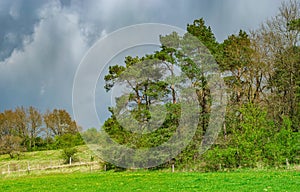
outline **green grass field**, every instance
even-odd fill
[[[189,172],[176,172],[172,174],[170,170],[156,171],[144,171],[146,170],[117,172],[108,171],[108,172],[94,170],[92,171],[86,166],[51,170],[34,171],[18,173],[20,172],[0,174],[0,191],[57,191],[288,191],[295,192],[300,191],[300,173],[299,168],[287,170],[282,169],[278,170],[245,170],[243,169],[232,172],[219,172],[211,173]],[[19,160],[15,159],[10,159],[8,155],[0,155],[0,171],[6,171],[8,163],[11,169],[16,168],[16,165],[20,166],[30,164],[32,168],[38,165],[46,165],[62,162],[61,155],[61,150],[53,150],[51,151],[41,151],[24,153]],[[87,146],[77,146],[78,152],[77,157],[84,162],[88,162],[93,154]],[[98,163],[99,159],[95,158]]]
[[[200,173],[180,173],[160,172],[156,171],[150,172],[145,171],[129,172],[110,172],[78,173],[66,174],[54,174],[19,177],[15,177],[2,178],[0,184],[1,191],[88,191],[289,191],[293,192],[300,191],[300,172],[294,171],[265,171],[245,170],[238,172]]]

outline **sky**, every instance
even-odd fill
[[[256,28],[267,19],[276,15],[282,0],[160,0],[88,0],[84,1],[78,0],[0,0],[0,112],[20,106],[34,106],[43,112],[47,109],[62,108],[73,114],[72,107],[72,87],[75,74],[80,62],[86,53],[98,39],[103,37],[120,28],[135,24],[150,23],[161,23],[175,26],[185,29],[188,23],[192,23],[194,19],[204,18],[207,25],[211,27],[218,41],[221,42],[230,35],[236,33],[241,29],[248,31]],[[81,126],[87,127],[91,126],[88,121]]]

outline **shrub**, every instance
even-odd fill
[[[70,159],[72,162],[77,161],[76,157],[75,156],[76,153],[78,152],[76,148],[64,148],[62,152],[62,157],[65,161],[65,163],[70,163]]]

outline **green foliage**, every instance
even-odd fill
[[[284,165],[288,162],[294,164],[299,164],[300,161],[299,156],[300,147],[299,146],[299,132],[293,132],[292,127],[292,122],[288,117],[284,117],[283,119],[283,123],[279,131],[275,133],[273,137],[272,138],[272,142],[268,143],[266,147],[266,160],[267,158],[269,164],[276,166]]]
[[[242,120],[240,124],[240,129],[235,130],[233,134],[233,143],[237,150],[237,158],[239,166],[254,167],[256,166],[256,164],[264,161],[264,155],[265,151],[264,146],[270,142],[270,136],[272,136],[272,130],[273,128],[267,118],[267,114],[265,110],[250,103],[244,106],[240,109],[241,117],[242,115]]]
[[[289,30],[296,30],[300,31],[300,18],[293,20],[289,23],[288,24]]]
[[[73,162],[77,160],[75,156],[76,153],[78,152],[76,148],[64,148],[62,151],[62,155],[61,153],[63,160],[64,158],[65,163],[69,163]]]
[[[268,166],[281,166],[286,165],[287,162],[295,164],[299,163],[299,133],[293,131],[291,127],[292,123],[288,118],[284,118],[283,124],[279,131],[276,128],[273,122],[269,120],[266,110],[250,103],[245,105],[239,110],[241,114],[242,119],[237,127],[235,127],[230,136],[224,143],[215,146],[203,156],[205,161],[207,170],[217,170],[227,168],[252,167],[252,168]]]
[[[90,128],[85,131],[81,133],[82,139],[84,139],[84,141],[88,144],[99,144],[99,138],[101,137],[100,132],[98,132],[96,128]]]
[[[61,136],[56,136],[55,138],[55,142],[53,143],[53,147],[57,147],[55,148],[59,149],[67,147],[73,147],[81,145],[85,144],[84,143],[84,141],[81,136],[80,133],[76,133],[78,134],[65,134]]]
[[[174,77],[174,66],[178,67],[190,80],[195,90],[200,108],[199,124],[193,139],[189,144],[173,161],[180,167],[192,167],[196,169],[217,170],[221,169],[247,167],[281,166],[290,163],[299,163],[299,157],[300,89],[299,46],[298,37],[296,33],[299,19],[293,19],[293,11],[298,10],[292,2],[288,5],[284,4],[280,10],[294,10],[280,12],[280,15],[268,23],[268,27],[262,27],[262,32],[248,33],[242,30],[237,34],[231,35],[221,43],[217,42],[211,28],[205,25],[203,18],[196,20],[187,26],[188,33],[181,37],[175,32],[165,36],[160,36],[161,49],[152,54],[141,58],[129,56],[125,58],[125,67],[117,65],[110,67],[109,73],[105,78],[106,84],[105,88],[108,92],[117,83],[127,83],[132,92],[128,95],[124,95],[116,99],[117,108],[108,108],[113,115],[104,122],[103,131],[120,144],[135,148],[146,148],[158,146],[167,141],[174,133],[179,123],[180,115],[180,107],[177,96],[179,90],[176,86],[182,79]],[[229,100],[222,135],[220,134],[215,145],[202,156],[198,155],[199,149],[209,123],[212,101],[207,72],[217,67],[222,71],[227,87],[227,92]],[[140,135],[130,131],[134,126],[132,121],[126,119],[120,123],[120,112],[131,104],[131,110],[124,115],[139,123],[138,129],[143,129],[143,123],[151,121],[154,117],[150,110],[154,103],[159,103],[167,109],[167,113],[163,122],[159,128],[153,132]],[[207,49],[196,49],[196,40],[200,40]],[[285,28],[289,25],[289,31],[279,31],[273,27],[278,25]],[[171,78],[162,80],[161,78],[165,72],[171,73]],[[169,161],[157,168],[169,167]],[[172,98],[172,102],[165,102],[165,98]],[[125,154],[112,154],[123,158]],[[151,73],[150,79],[145,72]],[[131,162],[138,157],[131,157]],[[285,20],[275,20],[279,18],[285,18]],[[279,45],[274,47],[273,41]],[[149,157],[155,161],[155,157]],[[218,62],[213,62],[214,58]],[[195,39],[191,40],[192,35]]]
[[[218,43],[216,40],[215,36],[212,31],[212,29],[208,26],[205,25],[205,22],[203,18],[201,18],[197,20],[194,20],[193,24],[189,24],[187,25],[187,29],[188,33],[189,33],[196,37],[208,48],[212,55],[213,54],[215,57],[218,53]]]
[[[276,105],[280,105],[281,107],[277,114],[277,118],[281,118],[282,115],[288,116],[292,122],[292,129],[295,131],[299,131],[300,127],[299,125],[300,121],[299,122],[300,116],[300,107],[299,109],[300,97],[299,91],[300,83],[300,49],[298,46],[294,46],[288,48],[281,53],[278,53],[275,62],[275,70],[273,75],[270,80],[269,85],[274,87],[275,94],[275,99],[277,99]]]
[[[112,117],[107,120],[104,124],[103,129],[112,138],[117,142],[121,144],[127,144],[132,147],[137,148],[146,147],[144,148],[158,146],[168,140],[175,130],[179,122],[180,114],[181,112],[179,104],[169,104],[165,105],[167,113],[164,121],[160,127],[154,131],[150,133],[144,134],[141,136],[124,129],[119,123],[114,114],[112,114]],[[136,114],[142,111],[133,111],[133,114],[137,115]]]

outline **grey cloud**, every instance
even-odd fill
[[[43,0],[39,1],[30,0],[26,1],[18,0],[14,0],[10,1],[1,1],[0,7],[0,61],[10,56],[14,49],[22,49],[22,40],[24,36],[31,35],[34,29],[34,25],[39,21],[36,11],[47,1]],[[6,38],[10,34],[14,34],[15,38],[13,42]]]
[[[16,49],[12,52],[10,57],[6,59],[0,65],[0,89],[5,91],[1,94],[0,99],[2,103],[1,108],[9,108],[16,105],[37,105],[43,108],[62,107],[70,109],[71,101],[71,93],[73,77],[77,66],[86,50],[87,46],[82,35],[78,20],[78,15],[69,13],[60,8],[59,4],[52,4],[51,6],[40,10],[43,14],[43,19],[34,27],[32,36],[30,41],[23,41],[23,46],[22,50]]]
[[[275,16],[282,1],[283,0],[267,0],[263,1],[259,0],[244,1],[236,0],[228,0],[224,1],[212,0],[212,10],[214,10],[207,15],[206,20],[209,25],[211,25],[219,41],[223,41],[226,38],[233,33],[237,33],[241,29],[248,31],[259,27],[260,24],[265,21],[269,18]]]

